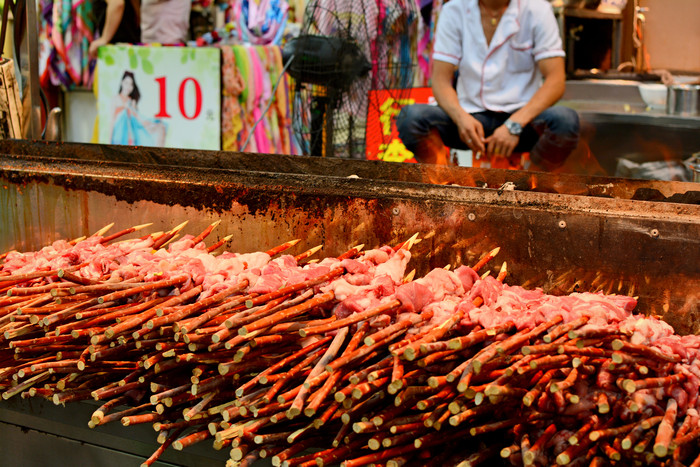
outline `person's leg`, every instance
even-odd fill
[[[480,122],[483,128],[485,137],[489,137],[495,130],[497,128],[504,123],[507,118],[508,118],[509,114],[501,112],[485,111],[481,112],[473,113],[471,115]]]
[[[439,142],[434,140],[439,136],[445,146],[455,149],[468,149],[467,145],[461,140],[457,126],[443,109],[438,106],[423,104],[414,104],[403,108],[397,118],[397,128],[401,139],[406,148],[411,151],[419,162],[434,163],[435,147]],[[485,136],[487,137],[508,118],[508,114],[486,111],[472,114],[483,126]]]
[[[572,109],[561,106],[555,106],[545,110],[532,121],[530,125],[525,127],[519,143],[515,150],[517,152],[523,152],[530,151],[530,160],[546,169],[551,169],[561,166],[578,144],[580,128],[578,114]]]
[[[446,112],[440,106],[424,104],[416,104],[403,107],[396,121],[398,133],[405,147],[419,158],[422,151],[422,146],[434,135],[434,131],[437,131],[444,144],[449,147],[459,149],[467,149],[466,145],[461,141],[457,127]]]

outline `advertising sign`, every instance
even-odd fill
[[[369,95],[369,103],[366,133],[366,156],[368,160],[381,160],[395,162],[416,162],[413,154],[403,144],[398,136],[396,125],[396,118],[404,105],[419,104],[436,104],[430,87],[426,87],[410,89],[405,99],[397,100],[393,98],[389,90],[370,90]]]
[[[220,49],[211,48],[114,46],[113,46],[106,46],[99,49],[97,86],[99,125],[99,143],[217,150],[221,148],[220,99]]]

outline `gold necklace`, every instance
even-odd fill
[[[483,10],[485,12],[491,16],[489,20],[491,26],[496,26],[502,15],[507,7],[507,5],[501,9],[498,10],[494,13],[493,13],[487,9],[485,5],[480,1],[479,0],[479,4]]]

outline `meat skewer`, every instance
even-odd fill
[[[3,336],[0,345],[0,384],[4,397],[46,397],[61,403],[90,397],[107,398],[90,420],[91,426],[121,420],[122,424],[157,423],[161,441],[177,442],[177,449],[212,437],[215,449],[230,448],[241,461],[256,447],[255,440],[263,443],[253,457],[279,454],[274,463],[294,465],[335,461],[422,465],[437,451],[445,451],[432,462],[451,459],[455,464],[486,461],[500,452],[529,466],[555,457],[558,463],[631,459],[636,455],[666,458],[672,450],[676,462],[692,462],[699,455],[691,410],[697,410],[698,344],[684,336],[683,352],[675,352],[679,337],[665,331],[655,334],[635,327],[656,321],[633,316],[623,308],[634,299],[586,296],[594,303],[606,300],[606,316],[595,315],[576,297],[546,297],[554,305],[536,316],[542,296],[502,284],[508,268],[503,264],[497,277],[472,275],[499,252],[493,249],[472,269],[443,270],[405,282],[405,262],[399,261],[414,241],[360,254],[360,246],[316,264],[295,265],[318,250],[271,259],[292,246],[291,241],[260,254],[260,264],[254,268],[240,262],[237,270],[246,271],[213,288],[207,278],[178,271],[159,277],[138,270],[128,277],[102,273],[91,275],[87,265],[8,283],[16,274],[3,270],[14,258],[0,266],[0,282],[17,293],[0,299]],[[175,264],[179,248],[200,244],[188,254],[209,255],[203,242],[215,224],[197,236],[173,240],[182,227],[155,236],[115,243],[106,240],[103,248],[129,248],[141,241],[145,253],[167,256]],[[270,289],[252,289],[262,275],[305,271],[331,263],[323,272],[290,280]],[[378,279],[377,270],[391,278],[385,289],[363,289],[350,283],[354,268],[366,268],[368,277]],[[503,443],[481,451],[471,442],[456,450],[448,442],[467,433],[486,439],[492,433]],[[345,314],[335,312],[350,303],[337,287],[342,279],[367,303]],[[523,315],[510,314],[508,306],[494,313],[495,296],[521,299]],[[425,304],[397,294],[397,287],[423,284]],[[290,442],[322,451],[309,457],[290,448]],[[226,253],[206,261],[239,261],[238,256]],[[556,451],[552,446],[560,437],[572,443]],[[111,414],[114,405],[127,403],[133,408]],[[551,309],[575,310],[565,316]],[[442,284],[435,277],[451,278]],[[443,289],[451,281],[455,289]]]

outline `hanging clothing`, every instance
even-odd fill
[[[236,26],[237,39],[240,43],[258,45],[280,45],[288,18],[289,5],[286,0],[231,0],[230,19]]]
[[[88,54],[89,43],[95,38],[96,28],[93,10],[93,2],[89,0],[67,0],[63,1],[43,0],[39,3],[41,14],[39,28],[39,64],[40,82],[43,87],[51,84],[69,89],[79,86],[90,87],[92,79],[92,70],[89,63]]]
[[[282,72],[283,68],[280,48],[275,46],[222,46],[222,85],[223,89],[222,108],[222,150],[299,155],[301,152],[293,136],[292,127],[288,76],[284,74],[273,96],[273,90]]]

